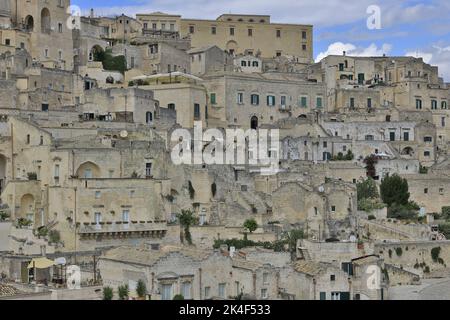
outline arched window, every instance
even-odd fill
[[[447,109],[447,101],[442,101],[441,104],[441,109]]]
[[[51,29],[51,21],[50,12],[47,8],[43,8],[41,12],[41,32],[44,33],[50,33]]]
[[[173,103],[169,103],[168,105],[168,109],[173,110],[175,110],[175,104]]]
[[[258,127],[258,118],[255,116],[254,115],[251,119],[250,125],[251,129],[255,129],[255,131]]]
[[[28,15],[25,19],[25,29],[28,31],[33,31],[34,27],[34,18],[30,15]]]
[[[146,122],[147,124],[151,124],[153,120],[153,116],[152,112],[146,112]]]

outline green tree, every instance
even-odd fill
[[[377,186],[375,181],[372,177],[368,177],[366,180],[357,183],[357,198],[358,200],[367,199],[374,199],[379,197],[378,187]]]
[[[190,231],[190,227],[195,224],[197,223],[197,219],[194,215],[194,213],[190,210],[182,210],[181,214],[177,215],[178,220],[183,229],[184,235],[184,237],[180,235],[181,239],[182,243],[184,239],[190,244],[192,244],[192,239]]]
[[[141,298],[145,296],[147,293],[147,291],[145,283],[142,279],[139,279],[137,283],[136,290],[137,295]]]
[[[184,300],[184,296],[180,294],[176,294],[173,298],[173,300]]]
[[[110,287],[104,287],[103,290],[103,300],[112,300],[113,298],[113,289]]]
[[[284,241],[288,244],[289,251],[291,255],[291,258],[294,262],[296,259],[296,255],[297,241],[304,238],[304,231],[300,229],[293,229],[293,230],[285,232],[284,232],[282,237]]]
[[[254,232],[258,227],[258,225],[255,219],[251,218],[244,221],[243,227],[247,229],[250,233]]]
[[[119,299],[122,300],[128,300],[129,294],[129,289],[128,285],[123,285],[118,287],[118,291]]]
[[[390,207],[394,204],[401,205],[408,205],[410,193],[408,191],[408,183],[406,179],[402,178],[399,175],[395,174],[391,176],[386,176],[382,181],[380,187],[380,191],[382,200]]]

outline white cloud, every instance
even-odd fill
[[[425,62],[435,66],[438,66],[439,70],[439,75],[444,78],[445,81],[450,82],[450,45],[446,46],[441,44],[437,44],[432,46],[428,48],[422,49],[415,52],[408,52],[404,55],[409,56],[418,57],[422,57]]]
[[[367,47],[358,47],[351,43],[336,42],[329,45],[327,50],[318,54],[316,58],[316,62],[318,62],[324,58],[329,55],[342,55],[344,50],[348,56],[367,56],[365,57],[374,56],[381,56],[384,54],[388,55],[393,47],[389,44],[383,44],[380,48],[375,44],[373,43]]]

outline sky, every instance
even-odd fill
[[[345,50],[348,55],[365,56],[381,55],[422,57],[425,62],[439,67],[439,75],[444,77],[445,81],[450,82],[450,0],[255,0],[94,0],[72,0],[72,4],[80,7],[83,13],[87,14],[92,7],[96,15],[117,15],[122,13],[133,16],[137,13],[148,13],[156,11],[180,14],[184,18],[215,19],[222,13],[271,14],[271,22],[305,24],[313,24],[314,57],[317,61],[329,54],[341,54]]]

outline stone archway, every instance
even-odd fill
[[[250,121],[250,128],[256,130],[258,127],[258,118],[255,116],[253,116]]]
[[[20,208],[18,217],[20,218],[24,218],[30,220],[34,222],[35,208],[35,199],[33,195],[29,194],[26,194],[21,197],[20,204]]]
[[[237,53],[238,47],[239,49],[237,42],[233,40],[229,40],[226,45],[226,49],[229,53],[233,55]]]
[[[27,16],[26,17],[24,21],[25,27],[25,29],[28,31],[33,31],[34,29],[34,20],[33,16],[29,15]]]
[[[90,161],[86,161],[79,166],[76,172],[78,178],[83,179],[97,178],[101,177],[101,172],[99,166],[94,163]]]

